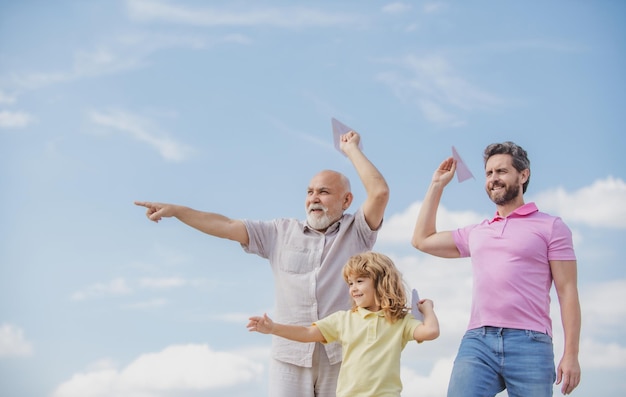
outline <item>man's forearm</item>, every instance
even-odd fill
[[[189,207],[177,206],[174,216],[182,222],[200,231],[213,236],[237,241],[243,244],[248,244],[247,230],[241,221],[232,219],[220,214],[195,210]]]
[[[569,290],[560,297],[561,315],[562,322],[564,333],[564,356],[567,355],[578,356],[580,339],[581,323],[581,311],[577,292],[575,288]]]
[[[422,203],[416,222],[412,239],[412,244],[414,247],[419,249],[420,244],[428,237],[436,233],[436,217],[441,198],[444,190],[444,186],[438,183],[433,182],[430,185]]]
[[[365,189],[368,195],[384,195],[388,194],[389,189],[386,181],[382,174],[379,171],[360,149],[356,148],[356,147],[346,153],[358,174]]]

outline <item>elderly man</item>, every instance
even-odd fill
[[[349,180],[340,173],[328,170],[322,171],[313,177],[309,184],[305,201],[306,221],[291,219],[277,219],[269,221],[236,220],[216,213],[204,212],[178,205],[148,202],[134,202],[140,206],[146,207],[148,219],[156,222],[166,217],[174,217],[188,225],[210,235],[239,242],[245,251],[268,259],[275,279],[276,321],[306,326],[336,311],[349,309],[345,284],[341,275],[342,267],[352,255],[371,250],[375,242],[389,197],[389,190],[385,179],[359,148],[360,136],[354,130],[340,136],[340,148],[353,164],[364,186],[367,196],[361,207],[353,214],[345,213],[353,201]],[[302,344],[274,336],[272,346],[272,360],[270,366],[269,395],[273,397],[334,397],[341,358],[341,350],[338,344],[323,345],[319,343]]]

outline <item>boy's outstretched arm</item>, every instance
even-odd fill
[[[250,332],[254,331],[266,334],[271,334],[295,341],[302,342],[320,342],[325,343],[326,341],[321,332],[316,326],[309,326],[309,327],[276,323],[272,321],[270,317],[266,314],[262,317],[256,316],[250,317],[247,327]]]

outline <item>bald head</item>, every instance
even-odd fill
[[[323,185],[332,186],[341,190],[342,192],[347,193],[351,192],[351,188],[349,179],[341,173],[333,170],[323,170],[317,174],[312,178],[310,186],[313,186],[314,182],[319,185]]]
[[[307,195],[305,203],[309,225],[315,229],[320,231],[324,231],[332,224],[340,219],[346,209],[350,206],[353,196],[351,192],[350,182],[347,177],[340,173],[332,170],[323,170],[314,176],[311,180],[307,189]]]

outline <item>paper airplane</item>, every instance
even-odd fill
[[[340,144],[341,140],[341,135],[342,135],[354,130],[334,118],[331,118],[333,134],[333,140],[335,148],[341,153],[345,156],[345,153],[341,149]],[[362,152],[363,149],[362,144],[363,143],[359,142],[359,147]]]
[[[454,146],[452,146],[452,150],[453,158],[457,161],[456,168],[456,172],[459,183],[471,178],[474,178],[471,172],[456,150]]]
[[[421,321],[424,321],[423,314],[418,310],[417,305],[419,301],[419,297],[418,293],[416,289],[412,289],[411,308],[411,313],[413,317]]]

